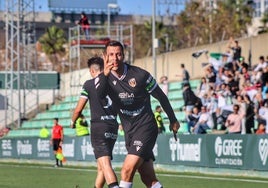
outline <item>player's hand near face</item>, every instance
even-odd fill
[[[107,76],[108,76],[111,71],[113,67],[113,63],[111,62],[109,62],[109,57],[106,52],[103,52],[102,54],[104,62],[104,75]]]

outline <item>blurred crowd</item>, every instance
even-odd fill
[[[236,134],[268,134],[268,128],[265,129],[268,124],[268,55],[266,59],[263,55],[259,55],[259,62],[253,62],[254,66],[247,62],[242,55],[242,50],[238,41],[231,39],[227,46],[227,50],[223,53],[210,53],[205,50],[201,51],[207,56],[208,63],[203,65],[204,71],[204,76],[200,79],[200,84],[194,91],[189,83],[184,83],[183,88],[184,109],[186,113],[186,120],[188,127],[188,132],[194,134],[204,134],[214,130],[222,131],[223,133]]]

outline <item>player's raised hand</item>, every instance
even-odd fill
[[[104,74],[105,76],[109,75],[109,74],[111,71],[113,67],[113,63],[109,62],[109,57],[106,52],[103,52],[102,55],[104,62]]]

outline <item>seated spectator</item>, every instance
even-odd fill
[[[258,126],[258,128],[255,133],[256,134],[266,134],[265,125],[262,123],[261,122]]]
[[[239,114],[239,110],[240,108],[238,104],[234,104],[236,105],[233,105],[233,113],[229,114],[225,123],[225,125],[228,129],[228,133],[231,134],[241,134],[241,127],[243,115]]]
[[[166,76],[162,76],[160,79],[160,84],[161,88],[166,95],[168,95],[168,88],[169,90],[168,85],[168,77]]]
[[[191,133],[193,128],[194,128],[199,119],[200,115],[199,109],[196,107],[195,106],[192,110],[192,112],[188,115],[186,117],[188,128],[188,132]]]
[[[210,115],[207,111],[207,108],[204,106],[202,106],[201,109],[201,113],[198,121],[194,127],[194,133],[197,134],[206,134],[208,130],[210,130],[212,127],[212,119]]]
[[[268,124],[268,102],[265,102],[263,106],[261,106],[258,112],[257,116],[257,120],[260,125],[261,123],[265,125],[266,127]],[[268,130],[266,130],[267,132],[268,134]]]
[[[259,62],[255,68],[254,71],[255,72],[261,71],[262,69],[267,67],[268,66],[267,62],[265,62],[264,56],[260,56],[259,58]]]

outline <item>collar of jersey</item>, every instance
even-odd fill
[[[123,73],[121,77],[118,77],[116,74],[112,72],[114,76],[120,80],[123,80],[126,76],[128,70],[128,66],[124,63],[124,69]]]

